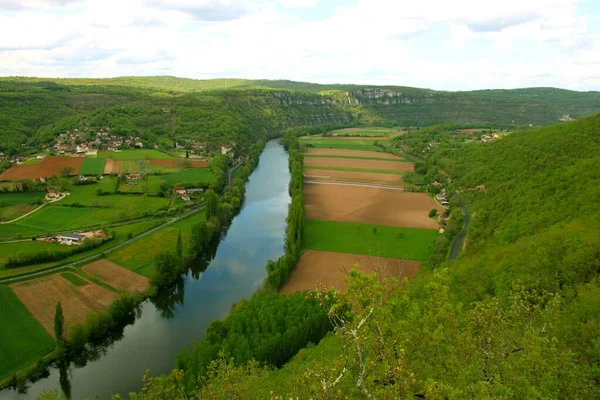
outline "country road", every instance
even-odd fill
[[[403,187],[385,185],[381,185],[364,183],[345,182],[335,181],[321,181],[305,180],[304,183],[311,184],[337,185],[353,186],[364,187],[371,187],[396,190],[404,191]]]
[[[141,234],[125,241],[99,253],[78,260],[70,263],[52,268],[13,277],[0,279],[0,283],[4,283],[28,278],[72,267],[72,266],[99,258],[101,258],[108,254],[129,244],[143,237],[153,233],[184,218],[199,212],[204,209],[204,205],[202,205],[189,212],[176,217]]]
[[[464,221],[464,225],[462,230],[458,234],[455,238],[452,247],[450,256],[450,260],[456,259],[460,252],[464,238],[465,238],[467,233],[468,227],[470,223],[470,216],[464,205],[463,200],[459,200],[459,205],[463,214]]]

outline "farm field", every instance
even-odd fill
[[[70,195],[56,203],[56,205],[68,205],[78,203],[83,205],[98,206],[103,204],[103,200],[111,196],[98,196],[97,191],[99,188],[102,192],[109,193],[114,193],[116,187],[117,181],[116,177],[107,176],[96,184],[73,186],[69,189]]]
[[[341,158],[309,157],[304,158],[304,164],[307,168],[314,167],[348,168],[355,169],[386,170],[395,171],[414,172],[414,164],[410,162],[387,161]]]
[[[82,175],[102,175],[104,172],[106,159],[101,157],[94,158],[90,157],[85,157],[81,165],[79,173]]]
[[[334,130],[329,132],[331,135],[336,136],[340,135],[347,136],[396,136],[402,133],[398,128],[372,127],[354,127],[352,128],[347,128]]]
[[[337,136],[331,137],[325,136],[321,138],[325,139],[332,138],[332,139],[339,140],[347,140],[356,141],[360,136],[356,135],[354,136]],[[367,140],[386,141],[390,141],[393,137],[387,136],[369,135]],[[310,137],[306,137],[304,138],[308,138]]]
[[[301,138],[300,140],[300,144],[306,147],[321,148],[344,149],[351,150],[367,150],[376,151],[380,149],[374,145],[375,140],[364,140],[358,139],[354,140],[350,140],[334,138],[309,138],[311,139]]]
[[[48,206],[16,222],[16,226],[32,228],[37,232],[56,232],[118,222],[143,216],[144,212],[153,212],[169,205],[169,198],[122,195],[110,195],[108,196],[100,196],[95,200],[83,203],[94,207],[87,207]]]
[[[128,180],[125,182],[120,183],[119,188],[119,192],[128,193],[134,193],[141,194],[146,193],[146,188],[147,184],[145,179],[140,179],[138,180]]]
[[[93,283],[76,286],[59,274],[54,274],[49,276],[13,284],[10,287],[27,309],[49,334],[53,336],[55,307],[57,302],[61,302],[65,320],[65,333],[69,331],[74,324],[83,322],[88,312],[104,310],[117,298],[117,294]]]
[[[180,185],[186,183],[206,182],[210,182],[215,178],[211,171],[207,168],[188,168],[175,173],[167,174],[159,176],[160,180],[164,180],[170,185]]]
[[[308,250],[302,255],[287,281],[280,289],[281,293],[289,294],[297,291],[317,289],[319,284],[323,285],[327,288],[333,287],[341,291],[345,290],[347,285],[344,279],[350,269],[357,264],[362,272],[369,273],[378,272],[383,278],[413,278],[417,273],[421,263],[417,261],[409,261],[389,258],[323,251]]]
[[[26,240],[28,241],[9,243],[0,243],[0,266],[5,263],[9,256],[14,255],[21,253],[33,253],[46,250],[67,250],[66,246],[61,245],[52,243],[47,243],[43,241],[38,241]]]
[[[404,175],[408,172],[405,171],[394,170],[376,169],[362,168],[342,167],[338,167],[330,166],[332,167],[324,166],[305,166],[305,170],[312,170],[335,171],[344,171],[357,172],[374,173],[385,174]]]
[[[80,167],[84,158],[78,157],[66,157],[52,156],[48,157],[38,164],[30,165],[20,165],[12,167],[0,174],[0,180],[13,180],[32,179],[42,176],[46,176],[46,177],[58,175],[64,168],[68,167],[72,168],[70,175],[75,175],[79,174]]]
[[[26,204],[20,204],[16,205],[4,207],[0,207],[0,222],[6,221],[10,221],[22,216],[36,209],[40,205]]]
[[[306,148],[304,152],[306,156],[334,156],[357,157],[367,157],[380,158],[402,160],[402,158],[392,154],[379,151],[348,150],[340,149],[311,148]]]
[[[0,207],[3,207],[21,204],[34,203],[42,203],[46,194],[45,192],[21,192],[19,193],[0,193]]]
[[[15,370],[23,368],[50,353],[54,350],[55,344],[52,338],[36,321],[7,285],[0,284],[0,314],[2,318],[0,325],[0,380],[9,376]]]
[[[304,156],[306,158],[325,158],[334,159],[338,158],[343,159],[366,160],[384,161],[401,162],[407,162],[401,158],[387,158],[379,157],[357,156],[337,155],[315,154],[311,154],[305,153]]]
[[[89,256],[99,253],[128,240],[129,234],[133,237],[138,235],[164,222],[162,219],[151,219],[111,228],[110,231],[116,233],[116,238],[93,249],[74,255],[68,257],[58,262],[42,264],[10,269],[2,269],[0,266],[0,278],[6,278],[38,271],[43,269],[76,261]],[[27,247],[29,243],[42,243],[49,246],[57,246],[64,249],[64,246],[40,242],[26,241],[28,242],[10,243],[0,243],[0,254],[2,254],[3,246],[9,246],[14,245],[25,246],[21,249],[28,251],[39,251],[40,248],[34,247]],[[5,262],[0,260],[0,263]]]
[[[203,161],[197,161],[181,158],[179,159],[169,159],[171,160],[161,159],[162,160],[154,159],[150,161],[151,166],[152,165],[160,166],[168,168],[205,168],[209,167],[209,162]]]
[[[360,183],[365,183],[385,185],[402,186],[403,182],[403,176],[396,174],[387,174],[367,172],[344,171],[336,170],[309,170],[305,172],[305,180],[314,181],[351,182]]]
[[[192,226],[200,221],[205,219],[205,215],[203,211],[198,213],[167,226],[153,233],[143,237],[124,247],[106,257],[107,259],[136,273],[148,277],[152,277],[154,273],[154,257],[165,248],[174,248],[176,243],[178,233],[181,231],[183,243],[185,247],[186,239],[191,232]],[[161,246],[156,246],[155,243],[161,243]]]
[[[59,274],[61,275],[61,276],[75,286],[83,286],[89,284],[90,282],[84,279],[79,275],[72,272],[64,272]]]
[[[150,280],[146,277],[139,275],[108,260],[100,260],[86,265],[82,267],[83,271],[99,279],[114,288],[127,293],[144,292],[150,288]]]
[[[110,158],[114,160],[140,160],[163,159],[171,159],[172,157],[167,154],[154,149],[138,149],[134,150],[125,150],[117,152],[107,151],[102,151],[98,152],[98,157],[105,157]]]
[[[436,229],[421,229],[396,227],[368,224],[363,224],[343,222],[306,220],[304,230],[304,248],[312,250],[318,250],[386,257],[410,260],[426,261],[430,255],[436,239],[439,234]]]
[[[438,229],[437,222],[429,218],[428,214],[431,209],[436,208],[439,212],[444,211],[443,207],[438,205],[435,201],[423,193],[411,193],[400,190],[371,187],[362,187],[341,185],[319,184],[305,184],[304,191],[306,214],[307,219],[367,223],[391,226],[420,228],[425,229]]]
[[[43,230],[38,228],[20,225],[21,220],[12,223],[0,225],[0,238],[19,238],[17,237],[25,238],[44,233]]]

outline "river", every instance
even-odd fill
[[[43,390],[52,390],[68,386],[72,399],[93,398],[107,399],[113,394],[119,393],[126,398],[127,393],[141,389],[141,379],[147,369],[154,375],[168,373],[174,366],[174,358],[182,348],[202,339],[206,328],[214,319],[221,319],[230,311],[232,304],[250,296],[262,282],[266,274],[265,266],[268,259],[277,259],[284,251],[285,220],[290,199],[288,192],[289,176],[287,154],[276,141],[270,141],[261,155],[259,164],[246,185],[246,198],[240,213],[235,217],[225,237],[218,246],[215,257],[201,274],[189,274],[177,292],[169,294],[165,305],[156,306],[150,301],[144,302],[134,323],[125,327],[121,338],[107,345],[96,358],[82,367],[72,367],[61,375],[57,368],[51,367],[49,376],[29,385],[26,394],[19,394],[12,390],[0,391],[0,400],[36,398]]]

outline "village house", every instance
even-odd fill
[[[39,183],[45,183],[46,180],[45,177],[41,176],[39,177],[34,178],[34,182]]]
[[[173,193],[181,195],[186,195],[187,191],[186,191],[185,187],[179,186],[174,186],[172,189]]]
[[[56,189],[50,188],[47,191],[47,196],[50,198],[58,198],[60,195],[60,191]]]
[[[132,173],[128,175],[127,174],[127,179],[135,180],[144,179],[144,174],[138,173]]]
[[[38,160],[42,160],[47,157],[44,155],[37,155],[36,158]]]
[[[191,194],[196,193],[202,194],[204,191],[204,189],[202,188],[189,188],[191,189],[187,189],[187,193]]]

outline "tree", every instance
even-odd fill
[[[54,329],[55,337],[57,342],[57,346],[60,348],[64,347],[65,336],[64,331],[64,317],[61,304],[59,301],[56,305],[54,323]]]
[[[437,214],[437,209],[431,209],[429,213],[429,217],[432,218],[436,216]]]
[[[176,248],[176,252],[177,256],[181,261],[183,254],[183,246],[182,242],[181,231],[179,231],[178,234]]]
[[[190,159],[189,158],[189,150],[186,150],[186,158]]]
[[[205,205],[206,211],[206,218],[207,220],[214,216],[217,216],[218,212],[218,208],[219,200],[218,196],[213,189],[208,189],[205,194],[206,206]]]

